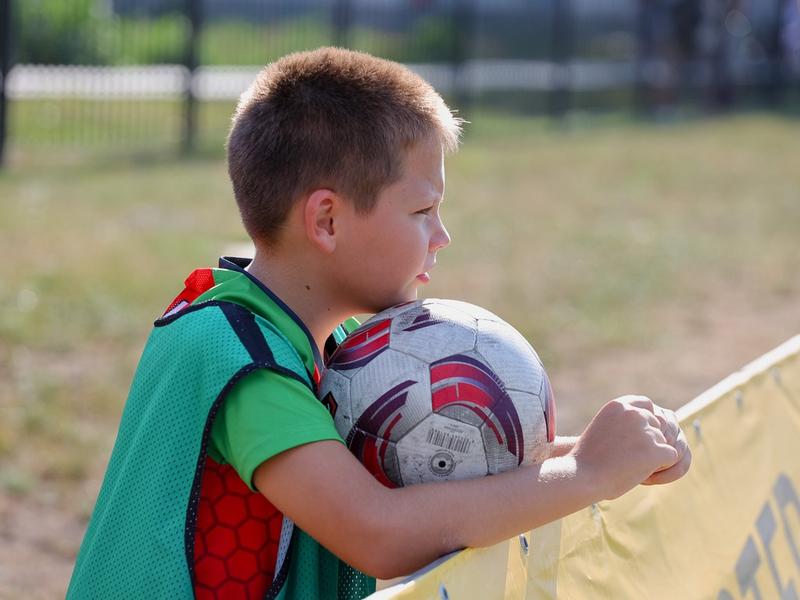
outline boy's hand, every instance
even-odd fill
[[[590,472],[601,498],[610,499],[618,497],[642,482],[662,483],[676,479],[682,475],[680,463],[685,459],[688,448],[684,448],[683,454],[675,446],[680,438],[685,443],[674,416],[669,416],[662,408],[657,416],[656,408],[650,400],[642,396],[626,396],[610,401],[601,408],[581,436],[570,453],[576,460],[578,471],[585,470]],[[668,437],[674,440],[671,444]]]
[[[680,478],[688,472],[692,459],[692,454],[687,442],[685,435],[679,424],[675,413],[669,409],[665,409],[657,405],[653,405],[654,412],[661,424],[661,430],[668,444],[674,447],[678,453],[678,461],[670,467],[653,473],[642,484],[646,485],[667,484]]]

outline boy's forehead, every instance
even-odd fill
[[[437,140],[428,140],[415,145],[407,151],[404,160],[404,179],[417,181],[420,186],[432,187],[431,196],[441,196],[443,190],[445,177],[443,148]]]
[[[409,169],[399,183],[402,187],[416,199],[431,202],[440,201],[443,195],[444,189],[444,178],[442,169],[413,170]]]

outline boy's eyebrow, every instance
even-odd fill
[[[434,205],[443,203],[444,197],[437,194],[427,196],[425,200],[424,199],[424,204],[429,205]]]
[[[427,194],[427,199],[431,202],[435,203],[438,202],[440,203],[444,201],[444,195],[440,193],[432,187],[430,194]]]

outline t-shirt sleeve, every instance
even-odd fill
[[[245,483],[253,490],[252,477],[255,470],[261,463],[286,450],[308,443],[326,440],[337,440],[343,442],[327,409],[303,383],[271,370],[260,369],[246,376],[234,385],[223,402],[212,425],[210,453],[215,459],[219,457],[234,468]]]

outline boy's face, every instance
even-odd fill
[[[439,210],[445,183],[442,147],[436,140],[432,139],[418,144],[407,153],[402,178],[382,190],[372,211],[365,215],[357,214],[351,205],[341,221],[344,233],[337,251],[341,259],[341,289],[363,312],[377,312],[395,304],[416,299],[418,288],[430,280],[428,272],[435,264],[437,251],[449,244],[450,238],[443,224]]]

